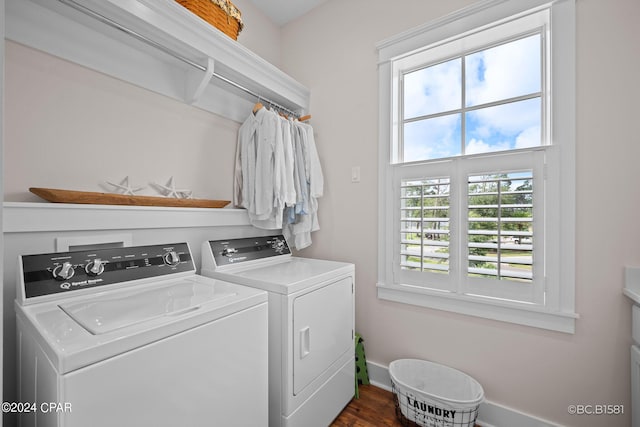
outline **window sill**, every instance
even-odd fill
[[[572,334],[575,333],[575,321],[579,316],[575,313],[556,312],[544,311],[534,307],[515,303],[511,303],[429,290],[406,285],[390,285],[378,283],[378,298],[380,299],[436,309],[533,327]]]

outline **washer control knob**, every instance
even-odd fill
[[[96,276],[101,275],[104,271],[104,265],[105,263],[101,260],[97,258],[87,263],[85,267],[85,271],[88,275],[92,276]]]
[[[171,251],[166,253],[163,257],[165,264],[173,267],[178,265],[180,262],[180,258],[178,254],[174,251]]]
[[[52,273],[54,278],[62,281],[70,279],[74,275],[75,271],[72,264],[68,262],[65,262],[61,265],[59,265],[54,268]]]
[[[225,248],[224,250],[223,248],[222,255],[225,256],[230,257],[238,251],[234,248]]]
[[[284,250],[286,246],[286,242],[276,238],[272,245],[272,248],[276,253],[281,254]]]

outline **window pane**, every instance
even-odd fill
[[[537,146],[541,145],[541,105],[540,98],[534,98],[528,100],[510,103],[467,112],[465,118],[465,154],[470,154],[499,151]]]
[[[449,111],[461,108],[461,57],[447,62],[431,66],[404,75],[404,91],[403,95],[404,105],[404,119],[408,119],[421,116]]]
[[[449,178],[444,178],[423,180],[409,180],[401,182],[401,224],[400,231],[401,235],[400,262],[401,269],[442,273],[448,273],[449,266]]]
[[[533,277],[533,231],[532,227],[533,209],[533,189],[532,185],[533,179],[531,171],[514,173],[469,176],[468,185],[468,276],[531,282]]]
[[[404,138],[403,161],[407,162],[440,158],[461,155],[461,114],[454,114],[406,123],[404,126]]]
[[[541,48],[540,35],[536,34],[525,38],[507,43],[469,55],[465,58],[465,78],[466,100],[465,105],[468,107],[534,93],[541,92]]]

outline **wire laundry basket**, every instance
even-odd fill
[[[409,359],[402,359],[391,362],[389,369],[395,403],[396,415],[404,426],[439,427],[473,427],[477,419],[480,404],[484,399],[484,392],[482,387],[476,380],[464,373],[455,369],[423,360]]]

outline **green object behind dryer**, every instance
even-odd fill
[[[355,380],[355,397],[359,399],[359,392],[358,388],[359,384],[369,384],[369,380],[366,362],[365,352],[363,343],[364,341],[360,334],[356,332],[355,337],[355,363],[356,367]]]

